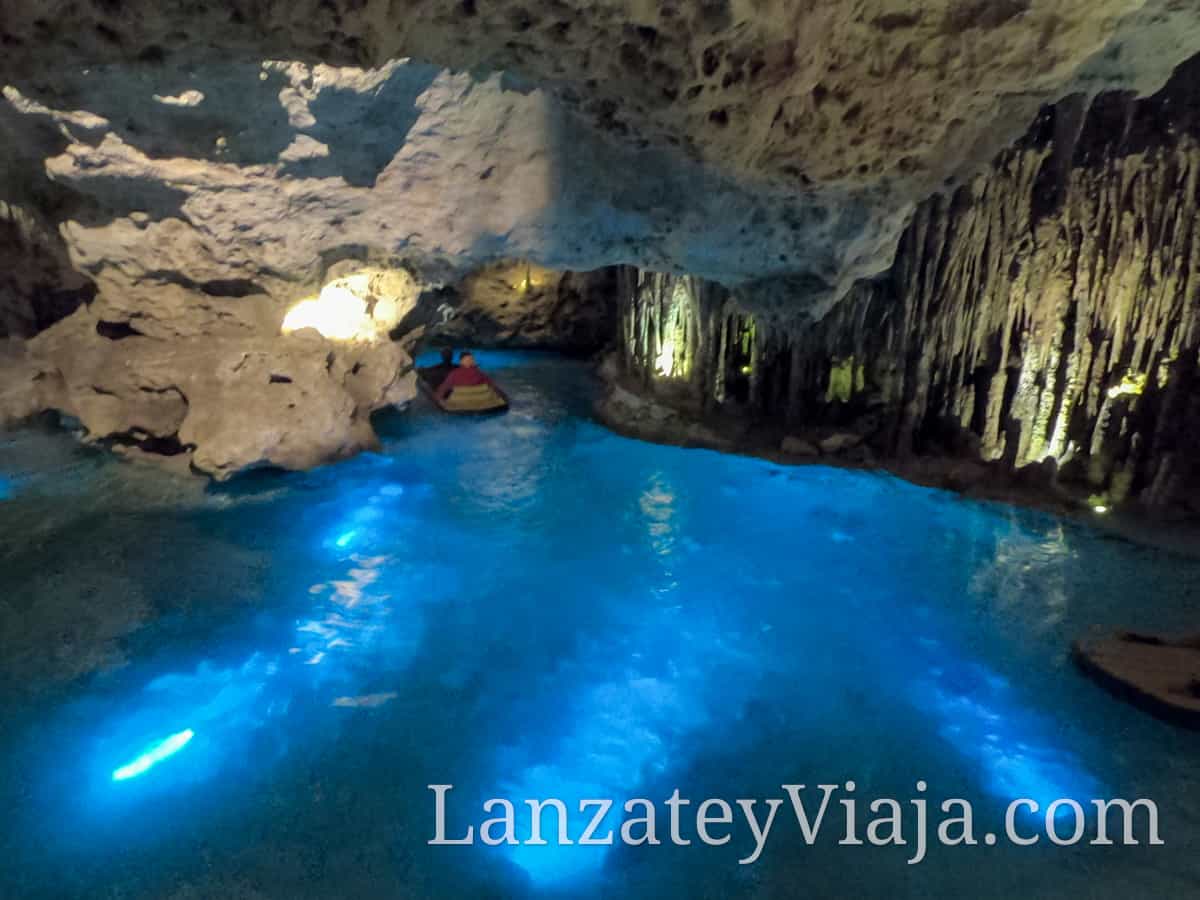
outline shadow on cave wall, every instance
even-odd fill
[[[287,113],[279,101],[280,91],[290,83],[281,71],[263,69],[259,63],[227,63],[220,65],[167,65],[152,61],[113,66],[101,66],[42,87],[19,85],[22,92],[53,109],[83,109],[108,119],[113,134],[151,159],[191,158],[245,165],[272,164],[294,137]],[[205,96],[197,105],[178,105],[155,98],[177,98],[194,89]],[[87,140],[86,134],[75,134],[78,139]]]
[[[436,66],[411,62],[396,66],[389,77],[374,90],[366,93],[336,88],[323,90],[308,106],[317,123],[302,131],[329,148],[329,156],[289,163],[280,171],[283,176],[320,178],[339,177],[355,187],[373,187],[379,175],[400,151],[420,114],[417,100],[431,85],[440,71]]]
[[[71,73],[52,85],[19,85],[19,95],[52,111],[85,110],[107,120],[108,126],[60,125],[51,114],[17,106],[8,98],[0,98],[0,263],[0,336],[31,336],[69,313],[95,293],[93,284],[72,266],[57,224],[71,219],[86,228],[99,228],[136,213],[153,222],[183,218],[188,192],[159,179],[137,174],[90,172],[79,187],[47,177],[45,160],[64,153],[72,140],[95,146],[110,133],[152,160],[189,159],[240,166],[273,165],[299,135],[307,135],[329,148],[326,156],[281,163],[280,176],[298,178],[341,178],[351,185],[369,188],[401,148],[419,115],[417,101],[438,74],[436,66],[400,63],[364,90],[318,86],[307,106],[311,124],[292,125],[281,93],[295,86],[286,69],[254,62],[199,66],[150,60]],[[241,297],[251,288],[244,284],[199,285],[206,294]],[[203,99],[188,98],[188,92],[199,92]],[[296,95],[288,105],[304,103]]]
[[[90,132],[72,128],[74,139],[95,145],[108,131],[151,159],[193,159],[240,166],[273,165],[298,136],[306,135],[328,147],[328,155],[282,163],[280,176],[300,178],[342,178],[350,185],[369,188],[403,145],[420,112],[416,102],[439,73],[435,66],[412,63],[398,64],[380,84],[363,92],[334,86],[318,91],[308,104],[312,125],[293,125],[279,95],[293,84],[283,71],[253,63],[231,63],[219,66],[167,66],[151,62],[119,67],[100,67],[45,89],[28,88],[28,96],[50,108],[87,110],[108,120],[110,128]],[[187,194],[147,179],[88,177],[88,191],[97,201],[92,210],[80,209],[83,224],[94,227],[133,212],[145,212],[155,221],[178,216]],[[199,91],[204,98],[193,105],[180,105],[155,98],[181,98],[189,91]],[[54,151],[65,149],[60,137]]]
[[[35,121],[32,129],[7,98],[0,97],[0,338],[32,336],[66,316],[94,295],[94,286],[72,268],[66,246],[55,225],[61,217],[72,215],[86,204],[84,199],[70,188],[54,183],[46,176],[41,155],[44,147],[61,152],[67,141],[49,121]]]

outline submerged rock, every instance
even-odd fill
[[[454,308],[430,330],[442,344],[555,349],[570,352],[590,352],[608,345],[615,330],[617,311],[616,271],[612,268],[588,273],[558,272],[524,260],[505,260],[478,269],[445,293]]]

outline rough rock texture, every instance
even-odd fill
[[[26,345],[21,339],[0,339],[0,426],[29,418],[40,411],[39,395],[30,368]]]
[[[94,286],[70,267],[58,234],[35,210],[0,201],[0,337],[32,335],[70,312],[94,293]]]
[[[1010,468],[1041,464],[1030,476],[1084,483],[1104,506],[1134,495],[1156,511],[1196,512],[1200,480],[1195,451],[1200,434],[1200,307],[1195,286],[1200,270],[1200,60],[1183,67],[1160,94],[1141,102],[1124,93],[1105,93],[1089,105],[1077,97],[1046,109],[1023,141],[997,159],[990,173],[922,205],[903,237],[890,275],[861,285],[821,321],[783,326],[750,316],[737,295],[707,282],[644,274],[626,276],[623,339],[624,366],[651,388],[704,411],[723,406],[806,426],[852,422],[882,453],[959,452],[1002,461]]]
[[[272,291],[274,280],[312,281],[322,254],[427,255],[460,271],[497,258],[527,258],[557,269],[587,269],[618,262],[703,275],[729,284],[787,272],[789,303],[831,302],[857,278],[884,269],[909,211],[946,179],[970,171],[1015,137],[1047,100],[1116,85],[1151,91],[1200,44],[1200,14],[1172,0],[951,0],[919,4],[880,0],[704,0],[696,2],[545,0],[399,2],[239,0],[214,6],[171,0],[54,0],[35,4],[6,0],[0,8],[0,80],[12,84],[9,101],[27,119],[49,111],[69,135],[51,169],[55,183],[79,192],[88,211],[67,240],[92,271],[91,244],[117,266],[125,265],[131,203],[157,221],[178,220],[198,233],[175,238],[211,255],[216,281],[245,278]],[[146,250],[128,263],[147,272],[168,272],[176,262]],[[452,74],[438,65],[506,75]],[[407,55],[433,65],[394,63]]]
[[[449,286],[487,265],[517,258],[561,272],[624,263],[739,286],[736,310],[704,304],[707,333],[736,364],[714,373],[717,397],[798,410],[807,382],[773,373],[780,337],[759,323],[824,313],[862,277],[885,270],[911,212],[934,190],[970,174],[1018,135],[1045,102],[1115,86],[1152,91],[1200,44],[1200,11],[1176,0],[708,0],[656,3],[639,0],[412,0],[238,0],[220,5],[168,0],[0,0],[0,335],[26,336],[46,405],[75,412],[93,437],[191,449],[193,463],[218,475],[261,460],[300,465],[368,442],[365,416],[393,394],[379,370],[405,368],[404,357],[386,343],[336,350],[331,366],[324,345],[279,337],[287,310],[357,270],[408,271],[422,284]],[[589,291],[529,292],[530,308],[504,307],[503,281],[484,272],[468,281],[460,322],[507,342],[589,342],[608,314]],[[209,397],[254,411],[264,432],[234,440]],[[908,378],[903,396],[918,418],[944,399]],[[338,412],[306,419],[273,399],[289,394]],[[370,389],[350,390],[342,375],[370,352]],[[857,385],[859,371],[838,372],[836,396]],[[288,389],[252,399],[263,375]],[[1036,459],[1040,445],[1027,428],[1020,456]],[[866,302],[858,291],[834,315],[850,316]],[[923,431],[897,425],[897,445]],[[589,318],[576,335],[560,323]]]
[[[1200,730],[1200,696],[1196,693],[1200,680],[1200,637],[1194,634],[1176,638],[1145,633],[1124,631],[1114,635],[1092,636],[1076,641],[1072,647],[1072,658],[1081,669],[1114,694],[1167,721]]]
[[[682,144],[702,158],[750,175],[778,174],[819,183],[886,171],[947,170],[946,158],[962,157],[999,122],[1014,117],[1028,120],[1039,103],[1074,79],[1101,83],[1120,78],[1143,88],[1163,79],[1188,53],[1196,19],[1186,4],[1140,0],[941,0],[920,4],[886,1],[795,0],[646,3],[641,0],[532,0],[369,3],[361,0],[317,0],[287,4],[247,0],[213,6],[185,2],[55,0],[36,4],[4,3],[4,77],[27,80],[62,69],[62,61],[148,63],[205,57],[295,59],[374,67],[400,57],[415,57],[445,65],[509,71],[547,85],[606,129],[644,141]]]
[[[92,282],[71,267],[68,251],[57,229],[57,221],[72,212],[72,201],[67,191],[49,181],[45,172],[45,156],[59,144],[52,126],[29,123],[5,100],[0,98],[0,337],[32,335],[68,313],[94,293]]]
[[[68,267],[90,277],[100,291],[136,308],[166,285],[201,305],[209,295],[262,294],[285,301],[318,289],[329,265],[340,260],[411,266],[429,281],[452,283],[488,263],[519,258],[553,269],[584,271],[632,258],[646,265],[742,279],[780,268],[818,269],[835,281],[841,244],[864,228],[863,206],[839,188],[837,204],[792,191],[766,195],[715,170],[660,149],[634,147],[591,129],[545,92],[516,84],[510,77],[451,73],[418,63],[394,62],[374,71],[288,63],[247,63],[173,70],[167,67],[97,68],[58,79],[50,92],[6,88],[2,123],[40,147],[42,172],[32,169],[43,193],[60,198],[56,221]]]
[[[614,385],[599,408],[602,419],[618,430],[628,429],[640,438],[670,444],[729,450],[736,450],[739,444],[736,439],[696,421],[689,414],[668,403],[657,400],[654,396],[627,390],[619,385]]]
[[[193,330],[148,336],[100,317],[99,303],[80,309],[20,347],[11,347],[3,373],[7,388],[0,396],[0,413],[13,419],[38,409],[57,410],[79,421],[85,441],[106,443],[145,458],[178,460],[219,480],[260,465],[303,470],[377,445],[369,413],[388,406],[405,404],[416,396],[410,356],[393,341],[356,342],[330,341],[311,329],[280,336],[277,316],[269,333],[232,324],[197,323]],[[188,325],[188,318],[167,316],[180,330]]]
[[[550,349],[578,353],[594,352],[608,345],[615,332],[617,313],[616,270],[611,268],[589,273],[557,272],[526,261],[504,261],[477,270],[452,289],[435,295],[444,316],[431,315],[426,334],[438,343],[453,345]]]

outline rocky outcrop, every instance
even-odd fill
[[[70,266],[65,249],[56,231],[38,211],[0,201],[0,338],[31,336],[71,312],[94,294],[94,286]]]
[[[332,278],[334,310],[343,310],[362,294],[362,314],[347,331],[328,338],[317,329],[345,327],[341,317],[327,326],[320,313],[329,307],[329,291],[293,309],[314,312],[288,328],[289,317],[267,297],[213,298],[207,307],[177,306],[179,295],[164,289],[156,305],[122,318],[103,296],[21,345],[10,345],[5,364],[6,392],[0,396],[0,411],[14,418],[38,409],[56,410],[78,421],[83,438],[142,458],[183,463],[218,480],[260,465],[303,470],[377,445],[369,414],[385,407],[407,404],[415,395],[415,377],[407,351],[387,337],[388,330],[416,304],[419,289],[410,277],[399,273],[369,272]],[[386,288],[404,293],[379,295]]]
[[[711,428],[673,405],[646,394],[628,390],[619,384],[614,384],[598,406],[597,411],[604,422],[618,431],[627,432],[642,439],[681,446],[735,451],[739,446],[739,435]]]
[[[1200,99],[1197,63],[1190,63],[1157,95],[1141,102],[1129,94],[1104,94],[1090,104],[1076,97],[1043,111],[1030,133],[983,175],[953,193],[923,203],[903,237],[890,275],[859,286],[828,315],[815,322],[754,318],[737,293],[693,280],[643,274],[627,277],[622,351],[625,367],[647,388],[711,413],[715,408],[805,427],[852,424],[881,454],[950,453],[1000,461],[1009,469],[1038,465],[1042,477],[1078,484],[1105,507],[1133,498],[1159,512],[1195,513],[1200,476],[1194,452],[1200,433],[1197,368],[1200,351],[1200,306],[1194,284],[1200,269],[1200,232],[1193,226],[1200,208]],[[747,290],[779,290],[765,283]]]
[[[1092,636],[1076,641],[1072,647],[1072,658],[1078,667],[1115,695],[1169,722],[1195,729],[1200,728],[1200,635],[1173,637],[1125,631],[1114,635]]]
[[[616,270],[610,268],[588,273],[559,272],[522,260],[495,263],[470,274],[460,283],[429,298],[438,308],[424,320],[429,338],[447,345],[551,349],[572,353],[590,353],[609,345],[615,332],[617,313]]]
[[[80,422],[87,440],[168,458],[182,456],[194,469],[219,479],[262,465],[302,470],[378,446],[369,413],[390,405],[408,403],[416,394],[409,356],[394,343],[363,344],[331,342],[310,330],[285,338],[194,337],[167,341],[143,337],[93,339],[79,331],[95,333],[96,319],[81,311],[38,337],[30,352],[39,405],[66,413]]]
[[[289,63],[89,69],[86,75],[68,72],[49,95],[6,88],[0,122],[42,156],[31,172],[43,191],[70,199],[44,218],[58,231],[69,266],[133,308],[167,285],[197,303],[232,292],[293,299],[319,288],[325,268],[340,260],[408,266],[429,282],[452,284],[484,266],[519,259],[559,271],[586,271],[631,258],[646,265],[741,278],[780,268],[818,266],[834,278],[838,245],[863,224],[863,203],[839,189],[837,204],[795,192],[768,194],[660,148],[631,146],[596,130],[564,108],[552,94],[499,75],[476,76],[400,60],[371,71]]]
[[[66,315],[94,294],[94,285],[71,265],[66,245],[58,231],[57,222],[73,210],[73,199],[69,191],[49,181],[45,172],[45,158],[65,146],[62,136],[49,124],[28,122],[5,100],[0,97],[0,338],[31,336]]]
[[[11,338],[0,340],[0,427],[30,418],[41,410],[40,400],[29,362],[26,345],[23,340]]]

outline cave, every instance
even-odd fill
[[[1200,10],[1174,0],[797,0],[634,3],[630,0],[227,0],[14,0],[0,4],[0,605],[0,896],[18,898],[359,898],[1168,897],[1200,895],[1194,796],[1200,775]]]

